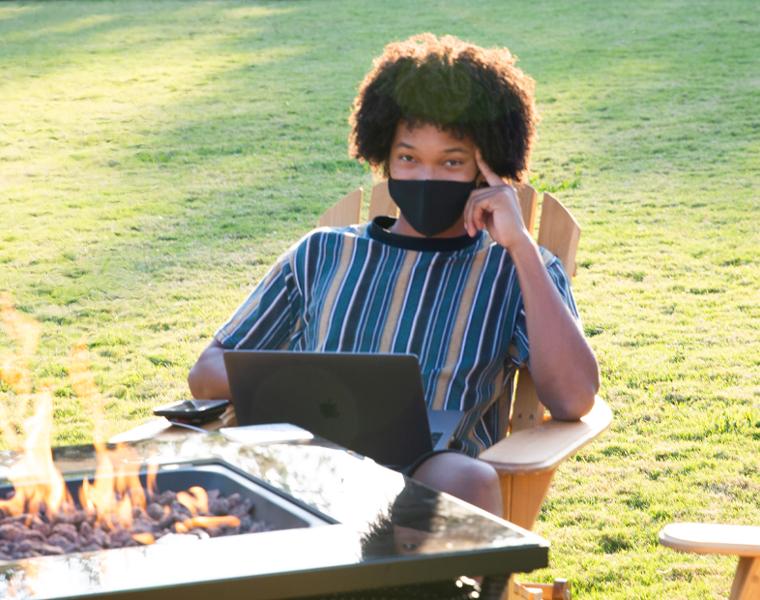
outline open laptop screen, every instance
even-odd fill
[[[432,449],[432,444],[418,361],[414,355],[363,353],[324,353],[242,350],[231,350],[223,353],[237,418],[240,425],[282,422],[293,423],[329,440],[369,457],[383,464],[400,466],[409,464],[421,454]]]

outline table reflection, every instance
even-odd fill
[[[178,543],[18,560],[0,565],[0,597],[17,598],[77,597],[97,594],[166,592],[169,588],[182,587],[183,592],[212,593],[221,584],[229,597],[287,598],[372,587],[379,587],[509,570],[527,571],[547,565],[548,544],[542,539],[448,495],[442,494],[319,438],[307,441],[253,445],[226,439],[221,435],[189,435],[165,442],[150,440],[134,444],[139,460],[157,462],[166,468],[188,463],[218,462],[254,477],[278,493],[286,495],[313,512],[327,516],[330,525],[215,538]],[[55,463],[66,477],[93,472],[96,460],[92,446],[54,448]],[[0,478],[15,458],[11,453],[0,455]],[[299,585],[311,594],[298,593]]]

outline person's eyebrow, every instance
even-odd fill
[[[467,148],[461,147],[452,147],[450,148],[444,149],[443,152],[446,153],[461,152],[467,154],[468,152]]]
[[[469,151],[464,147],[453,147],[449,148],[443,149],[443,153],[448,153],[461,152],[467,154]],[[395,148],[401,147],[411,149],[417,149],[413,145],[406,142],[401,141],[396,144]]]

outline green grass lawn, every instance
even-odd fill
[[[658,546],[657,531],[673,519],[760,524],[760,221],[758,217],[760,148],[760,28],[755,5],[750,0],[647,2],[347,2],[314,0],[258,2],[4,2],[0,9],[0,291],[9,292],[19,309],[42,324],[41,344],[31,364],[36,384],[55,389],[55,444],[91,441],[92,413],[76,396],[67,377],[70,347],[83,339],[92,351],[95,378],[106,399],[109,434],[147,420],[153,406],[187,396],[186,373],[215,330],[286,247],[313,226],[319,214],[346,191],[371,182],[369,171],[347,158],[348,112],[359,82],[385,43],[418,32],[452,33],[483,45],[506,45],[520,57],[520,66],[535,78],[541,121],[531,180],[539,189],[556,191],[583,226],[575,290],[586,330],[603,368],[603,394],[616,412],[612,430],[560,468],[535,530],[552,541],[551,568],[533,575],[538,580],[569,577],[579,598],[727,598],[735,560],[682,554]],[[0,360],[18,348],[0,332]],[[13,406],[14,394],[0,387],[3,403]]]

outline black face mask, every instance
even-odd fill
[[[430,237],[442,232],[454,225],[461,216],[470,194],[476,187],[475,180],[468,182],[445,180],[401,180],[388,177],[389,193],[405,218],[414,229],[425,236]]]

